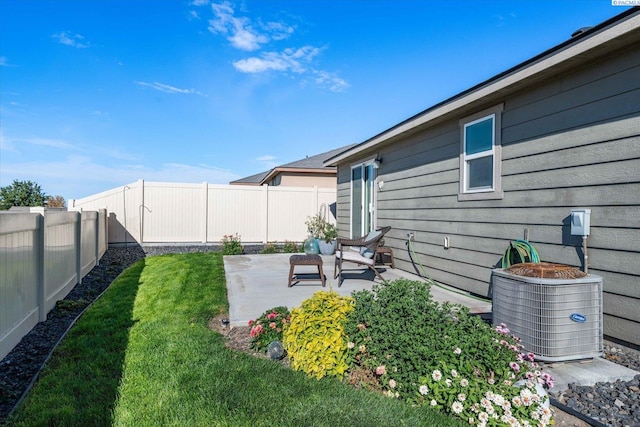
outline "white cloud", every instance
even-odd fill
[[[227,38],[232,44],[236,48],[243,50],[251,51],[259,49],[261,44],[267,43],[269,39],[266,36],[258,34],[249,28],[237,28],[235,32]]]
[[[215,34],[223,34],[231,44],[235,47],[242,50],[251,51],[259,49],[261,45],[268,42],[269,38],[264,34],[253,28],[249,19],[245,17],[238,17],[234,16],[234,10],[229,2],[225,2],[218,4],[215,3],[211,5],[214,14],[214,18],[209,21],[209,31]]]
[[[270,155],[264,155],[254,159],[261,162],[274,162],[277,157]]]
[[[288,48],[280,51],[272,49],[268,51],[262,51],[251,56],[236,60],[231,63],[238,72],[253,74],[275,71],[283,73],[294,73],[300,75],[305,83],[313,83],[318,86],[336,92],[344,91],[351,86],[347,81],[330,72],[315,69],[312,65],[315,59],[325,48],[320,48],[308,45],[298,48]],[[259,19],[252,20],[248,17],[237,15],[233,4],[228,1],[210,4],[213,18],[208,21],[208,29],[211,33],[224,36],[236,49],[251,52],[260,51],[265,45],[287,39],[294,33],[296,27],[283,22],[270,21],[266,23]],[[191,4],[198,5],[209,4],[208,2],[196,0]]]
[[[277,160],[277,156],[267,155],[262,155],[264,156],[257,157],[254,161],[260,164],[262,169],[263,167],[266,171],[272,169],[280,164]]]
[[[315,82],[318,86],[325,87],[334,92],[343,92],[351,86],[347,81],[333,74],[323,71],[315,71],[316,76],[315,78]]]
[[[310,63],[316,55],[320,53],[321,49],[310,46],[306,46],[296,50],[288,49],[280,53],[274,52],[266,52],[262,54],[261,58],[253,57],[237,61],[233,63],[234,67],[239,71],[246,73],[258,73],[270,70],[285,71],[292,71],[298,73],[303,73],[307,70],[304,65]]]
[[[155,166],[139,164],[107,164],[103,162],[97,163],[90,156],[70,156],[57,161],[40,161],[17,163],[8,165],[4,163],[0,175],[0,185],[7,185],[15,179],[22,180],[31,180],[39,184],[47,194],[61,195],[67,198],[79,198],[105,191],[142,179],[149,181],[197,183],[206,182],[214,184],[226,184],[241,177],[228,170],[205,164],[194,164],[168,163]]]
[[[214,3],[210,5],[215,18],[209,20],[209,31],[215,34],[222,34],[235,48],[246,51],[254,51],[260,49],[262,45],[269,43],[272,40],[282,40],[287,38],[294,32],[295,28],[284,23],[280,22],[271,22],[263,23],[259,21],[254,25],[248,17],[240,16],[235,16],[235,12],[230,2],[226,1],[221,3]]]
[[[0,127],[0,150],[5,153],[22,153],[25,159],[28,154],[27,145],[36,146],[41,155],[41,159],[26,161],[10,161],[8,156],[0,156],[0,186],[8,185],[14,180],[30,180],[39,184],[47,194],[62,195],[68,198],[78,198],[104,191],[141,179],[152,181],[181,182],[224,184],[239,179],[239,175],[230,170],[207,164],[166,163],[158,164],[154,162],[142,163],[144,156],[137,156],[113,146],[106,147],[86,144],[75,144],[63,140],[48,138],[22,138],[6,137]]]
[[[261,73],[270,70],[284,71],[288,68],[288,64],[276,54],[270,55],[265,53],[262,58],[258,58],[254,57],[240,60],[233,63],[233,66],[239,71],[246,73]]]
[[[272,39],[275,40],[283,40],[289,37],[295,31],[295,27],[289,26],[279,22],[269,22],[266,24],[264,24],[264,28],[269,32]]]
[[[176,94],[194,94],[202,96],[207,96],[204,94],[194,89],[183,89],[157,82],[150,83],[146,82],[136,81],[134,83],[139,84],[137,85],[148,87],[161,92]]]
[[[7,138],[2,135],[0,142],[3,149],[6,147],[11,147],[15,150],[15,146],[25,144],[46,147],[59,149],[72,150],[79,150],[79,147],[75,145],[62,140],[53,139],[45,138]]]
[[[80,48],[86,48],[90,46],[90,43],[84,41],[84,37],[79,34],[72,35],[67,31],[63,31],[52,35],[52,37],[58,40],[62,44],[73,47]]]

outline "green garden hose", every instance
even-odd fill
[[[470,293],[460,291],[444,286],[437,282],[429,276],[426,272],[423,264],[419,260],[417,261],[420,266],[420,270],[419,271],[416,265],[416,255],[412,243],[411,239],[406,243],[410,260],[418,276],[422,278],[430,284],[430,285],[438,287],[446,291],[458,294],[467,297],[485,302],[490,302],[491,300],[485,297],[477,296]]]
[[[510,243],[502,258],[502,268],[504,269],[509,267],[514,264],[530,262],[539,264],[540,260],[537,250],[527,241],[523,240],[515,240]]]

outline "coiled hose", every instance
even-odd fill
[[[527,240],[515,240],[510,243],[505,252],[502,258],[502,268],[504,269],[509,267],[514,264],[530,262],[535,263],[539,263],[540,259],[537,251]]]

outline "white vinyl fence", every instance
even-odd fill
[[[55,305],[57,301],[63,299],[78,282],[97,264],[107,248],[107,217],[106,210],[94,211],[49,211],[42,208],[32,208],[25,211],[10,211],[0,212],[0,359],[4,358],[22,338],[40,321],[46,320],[47,314]]]
[[[335,223],[336,188],[226,185],[147,182],[141,180],[131,184],[85,198],[68,201],[71,207],[94,210],[106,208],[109,213],[109,243],[167,244],[178,243],[218,244],[224,235],[238,234],[243,244],[292,241],[301,242],[307,237],[306,219],[322,211],[330,222]]]

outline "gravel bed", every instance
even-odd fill
[[[49,313],[46,321],[38,323],[4,359],[0,361],[0,425],[4,421],[37,375],[54,347],[79,314],[106,289],[109,285],[122,271],[141,258],[170,253],[201,252],[218,251],[219,246],[150,246],[142,248],[138,246],[120,247],[109,248],[98,265],[83,279],[82,284],[76,286],[66,298],[58,303],[54,309]],[[640,426],[640,373],[633,380],[625,382],[599,383],[591,387],[569,385],[568,390],[551,394],[557,401],[582,414],[589,416],[601,424],[612,426]],[[640,351],[606,341],[604,350],[606,359],[640,372]],[[263,247],[257,245],[244,247],[246,253],[259,253]]]
[[[640,374],[638,374],[630,381],[617,381],[609,383],[598,383],[593,386],[578,386],[570,383],[567,390],[551,394],[558,402],[607,426],[640,426]],[[606,359],[634,370],[640,372],[640,351],[609,342],[605,342],[604,350]]]

